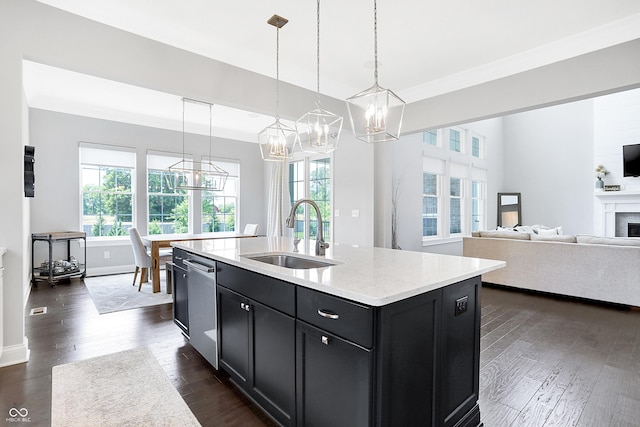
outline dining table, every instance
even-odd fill
[[[217,239],[246,238],[256,237],[256,234],[245,234],[232,231],[224,232],[212,232],[196,234],[156,234],[141,236],[143,244],[151,250],[151,276],[153,291],[155,293],[160,291],[160,248],[170,248],[172,242]]]

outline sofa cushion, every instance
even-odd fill
[[[556,242],[575,243],[577,242],[576,236],[572,235],[557,235],[559,234],[551,235],[547,235],[531,234],[531,240],[540,241],[552,241]]]
[[[612,245],[623,246],[640,246],[640,238],[609,237],[596,236],[588,235],[578,235],[576,237],[577,243],[592,244]]]
[[[503,238],[525,240],[530,240],[530,235],[526,233],[521,233],[516,231],[500,230],[494,230],[490,231],[479,231],[480,237],[499,238]]]

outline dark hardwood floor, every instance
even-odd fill
[[[517,426],[640,426],[640,312],[485,287],[482,294],[480,405],[484,425],[488,427]],[[7,417],[10,408],[28,408],[31,426],[50,425],[52,366],[142,346],[150,349],[203,426],[271,426],[276,425],[230,384],[224,373],[215,371],[184,339],[173,324],[170,304],[99,315],[81,280],[75,280],[70,283],[33,289],[27,305],[27,313],[34,307],[46,306],[48,310],[45,315],[27,316],[26,329],[31,355],[28,363],[0,369],[0,422]]]

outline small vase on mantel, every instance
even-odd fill
[[[596,191],[603,191],[604,189],[604,181],[599,177],[597,177],[597,179],[595,183],[595,187]]]

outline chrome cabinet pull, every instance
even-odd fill
[[[241,308],[242,309],[248,312],[250,311],[250,305],[248,304],[242,303],[240,304]]]
[[[322,344],[327,345],[329,345],[329,338],[326,336],[322,336],[321,339]]]
[[[330,319],[335,320],[339,318],[339,316],[338,314],[328,310],[318,309],[317,313],[321,316]]]

